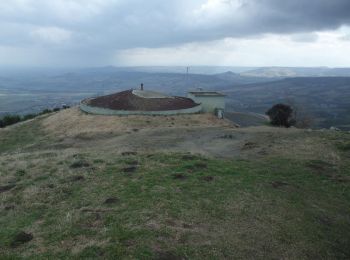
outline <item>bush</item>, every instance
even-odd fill
[[[50,109],[45,109],[41,112],[38,114],[27,114],[21,117],[22,116],[16,115],[7,115],[0,119],[0,128],[3,128],[7,126],[15,124],[19,122],[29,120],[34,118],[40,115],[48,114],[53,112],[57,112],[61,110],[62,109],[57,107],[52,110]]]
[[[41,115],[45,114],[52,113],[52,110],[50,109],[45,109],[39,114],[43,114]]]
[[[8,115],[4,116],[2,120],[5,127],[6,126],[7,126],[15,124],[21,121],[21,117],[18,115]]]
[[[24,115],[22,119],[22,121],[24,121],[32,119],[36,117],[38,115],[34,114],[26,114],[28,115]]]
[[[277,126],[289,127],[295,124],[295,120],[293,117],[293,110],[290,106],[283,104],[276,104],[265,113],[269,116],[272,125]]]

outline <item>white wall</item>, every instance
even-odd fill
[[[196,102],[196,103],[200,103],[202,106],[202,111],[205,112],[209,112],[214,113],[215,111],[215,109],[220,109],[225,110],[225,97],[223,96],[196,96],[190,93],[188,93],[188,98],[190,98]]]

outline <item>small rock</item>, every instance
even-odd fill
[[[194,165],[196,168],[203,169],[207,168],[207,164],[206,163],[198,162],[199,163],[195,163]]]
[[[182,156],[182,159],[185,160],[192,160],[196,159],[196,156],[192,155],[186,155]]]
[[[186,179],[186,176],[180,173],[176,173],[178,174],[173,174],[173,178],[176,179],[180,179],[181,180]]]
[[[33,239],[33,235],[29,233],[26,233],[22,231],[18,233],[14,238],[11,244],[12,247],[16,247],[20,245],[28,242],[32,240]]]
[[[70,168],[79,168],[88,167],[91,165],[87,162],[82,160],[77,161],[73,162],[70,166]]]
[[[8,191],[14,188],[15,187],[17,186],[14,184],[8,184],[10,185],[0,186],[0,193]]]
[[[209,182],[213,181],[214,179],[214,177],[212,176],[204,176],[203,175],[202,180]]]
[[[115,197],[110,197],[112,198],[107,198],[104,203],[105,204],[114,204],[119,202],[119,199]]]
[[[126,173],[131,173],[136,171],[137,169],[137,167],[135,166],[131,166],[129,167],[123,168],[122,171]]]
[[[186,259],[181,257],[180,257],[172,252],[158,252],[155,258],[153,259],[160,260],[177,260]]]
[[[129,151],[131,152],[122,152],[121,155],[124,156],[133,156],[137,155],[137,152],[133,152]]]
[[[260,155],[266,155],[269,153],[265,150],[263,149],[257,153]]]
[[[8,205],[3,208],[7,211],[16,209],[15,208],[15,206],[13,205]]]
[[[258,146],[256,145],[258,144],[251,142],[246,142],[243,147],[245,149],[252,149]]]
[[[183,223],[183,227],[187,229],[191,229],[192,227],[192,225],[185,223]]]
[[[72,182],[81,181],[85,179],[84,176],[80,175],[76,176],[72,176],[71,179]]]
[[[272,188],[279,188],[280,187],[290,185],[288,183],[280,181],[275,181],[270,184],[274,187]]]
[[[126,163],[129,165],[134,165],[134,166],[138,165],[138,161],[134,160],[135,161],[130,161]]]

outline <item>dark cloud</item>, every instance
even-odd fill
[[[59,55],[76,51],[92,57],[98,55],[108,57],[115,51],[121,49],[143,47],[154,48],[192,42],[197,42],[221,39],[227,37],[235,37],[239,38],[254,37],[268,33],[280,34],[311,33],[317,31],[338,29],[341,25],[350,25],[350,0],[189,0],[148,0],[69,0],[31,0],[25,1],[15,0],[0,2],[0,45],[14,47],[45,48],[45,52],[53,51]],[[299,41],[318,40],[310,36],[302,36]]]

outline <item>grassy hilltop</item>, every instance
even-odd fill
[[[279,258],[297,259],[350,258],[350,134],[330,131],[312,131],[266,127],[236,128],[228,122],[219,120],[209,115],[201,115],[170,117],[110,117],[86,115],[74,108],[49,115],[44,115],[33,120],[0,130],[0,254],[3,259],[24,258],[91,258],[148,259]]]

